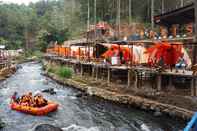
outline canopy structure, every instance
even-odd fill
[[[154,19],[155,23],[161,25],[167,26],[171,26],[173,24],[182,24],[193,23],[195,20],[195,4],[193,3],[191,4],[186,6],[166,13],[155,16]]]

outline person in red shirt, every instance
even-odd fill
[[[20,99],[20,97],[19,97],[17,92],[14,92],[14,93],[11,98],[11,102],[15,102],[18,103]]]

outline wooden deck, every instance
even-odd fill
[[[168,76],[170,79],[169,86],[171,86],[173,77],[181,77],[186,78],[191,80],[191,86],[190,84],[191,91],[191,95],[193,96],[197,96],[197,92],[196,81],[197,76],[195,76],[192,74],[193,72],[189,70],[185,70],[183,73],[183,70],[178,70],[178,72],[174,69],[171,71],[170,69],[166,69],[166,70],[161,72],[157,69],[159,68],[153,68],[142,66],[135,66],[119,65],[113,66],[108,64],[91,62],[82,61],[74,59],[63,58],[55,55],[49,55],[47,54],[44,56],[52,60],[63,61],[61,62],[65,63],[71,67],[76,68],[80,68],[80,74],[83,75],[85,71],[85,70],[89,70],[91,76],[96,77],[96,80],[99,76],[99,69],[105,70],[105,71],[107,75],[107,80],[108,84],[110,84],[113,72],[112,74],[112,72],[120,70],[127,71],[127,83],[128,87],[131,87],[131,71],[133,71],[137,73],[141,73],[142,76],[145,72],[146,73],[152,74],[156,76],[156,86],[158,91],[161,91],[162,89],[162,77],[164,76]],[[136,78],[135,85],[139,85],[136,83],[140,82]],[[136,77],[137,77],[139,77],[137,74]]]

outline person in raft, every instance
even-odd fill
[[[11,103],[14,102],[18,103],[20,99],[20,98],[17,92],[14,92],[11,98]]]
[[[15,92],[12,97],[11,99],[13,103],[14,102],[15,102],[21,105],[25,106],[38,107],[42,107],[47,105],[48,103],[49,102],[45,99],[44,98],[41,94],[36,94],[33,98],[32,93],[33,92],[30,92],[20,97],[19,97],[17,92]]]
[[[38,107],[42,107],[47,105],[48,103],[49,102],[45,99],[44,98],[41,94],[38,94],[34,96],[34,102],[37,108]]]

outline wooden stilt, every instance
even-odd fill
[[[135,73],[135,87],[137,90],[138,86],[138,76],[136,71]]]
[[[128,69],[128,82],[127,80],[128,88],[129,88],[131,84],[131,71],[132,70]]]
[[[196,78],[194,78],[193,81],[193,87],[195,90],[195,96],[197,96],[197,89],[196,82]]]
[[[95,75],[95,67],[96,66],[92,65],[92,75],[93,79]]]
[[[110,84],[111,76],[111,69],[109,67],[107,71],[108,71],[107,83]]]
[[[191,92],[191,96],[195,96],[196,95],[194,85],[194,79],[192,77],[190,85]]]
[[[157,90],[160,91],[161,91],[161,75],[159,73],[157,76]]]
[[[171,88],[173,87],[172,80],[172,76],[170,76],[169,79],[169,83],[168,87]]]
[[[83,65],[81,63],[81,76],[83,76]]]
[[[97,65],[96,67],[96,80],[98,80],[98,71],[99,67]]]
[[[74,71],[75,75],[77,73],[76,69],[76,65],[74,64],[73,63],[72,67]]]

